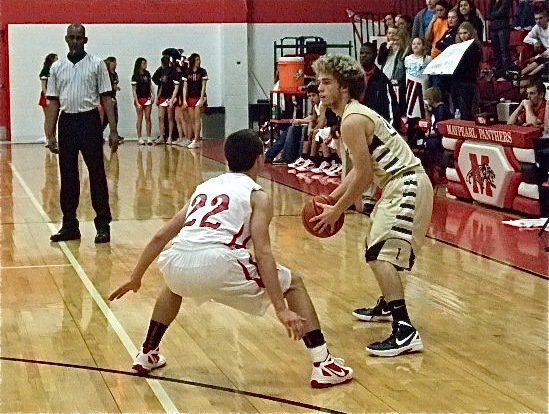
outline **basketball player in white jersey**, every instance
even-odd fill
[[[270,246],[269,227],[272,216],[272,205],[269,197],[255,181],[264,165],[263,145],[258,135],[250,130],[241,130],[226,138],[224,149],[230,172],[211,179],[198,186],[191,198],[172,220],[159,230],[145,248],[129,280],[110,295],[109,300],[118,299],[130,290],[139,291],[143,274],[160,253],[158,264],[163,273],[165,284],[156,302],[145,341],[132,366],[135,371],[145,374],[164,365],[166,360],[159,352],[159,344],[168,326],[176,317],[183,297],[193,299],[199,303],[212,300],[254,315],[263,315],[272,302],[277,316],[293,339],[302,339],[311,353],[313,366],[310,385],[317,389],[350,382],[354,370],[345,366],[342,360],[332,357],[327,348],[315,310],[301,278],[282,266],[276,265]],[[173,239],[171,247],[162,253],[164,246]],[[254,254],[247,250],[253,242]]]
[[[357,101],[364,88],[364,72],[359,63],[349,56],[333,55],[320,57],[313,66],[317,75],[321,100],[341,118],[341,137],[349,153],[353,168],[331,195],[337,202],[332,206],[323,204],[323,212],[310,221],[318,221],[316,228],[322,229],[333,225],[338,218],[373,182],[382,189],[382,195],[371,215],[371,222],[366,239],[367,246],[365,257],[373,271],[383,294],[374,307],[356,309],[352,314],[360,320],[368,321],[393,320],[392,334],[385,340],[368,345],[367,350],[376,356],[394,356],[407,352],[421,351],[423,344],[419,334],[412,324],[407,311],[402,284],[398,270],[410,270],[430,224],[433,200],[433,189],[419,159],[415,157],[405,141],[392,126],[380,115]]]

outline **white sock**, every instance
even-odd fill
[[[309,348],[309,349],[311,356],[313,362],[322,362],[326,360],[329,354],[328,350],[327,345],[325,342],[324,344],[314,348]]]

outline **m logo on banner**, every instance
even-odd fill
[[[496,176],[494,171],[490,166],[490,158],[486,155],[482,155],[480,165],[478,162],[477,154],[469,153],[469,157],[471,165],[471,169],[468,173],[466,177],[467,182],[473,185],[473,192],[484,194],[489,197],[493,197],[492,188],[496,189],[495,180]]]

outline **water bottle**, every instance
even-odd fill
[[[459,109],[457,108],[455,111],[455,119],[460,120],[461,118],[461,114]]]
[[[271,118],[274,119],[278,119],[279,117],[279,113],[278,106],[274,104],[273,103],[271,110],[272,108]]]

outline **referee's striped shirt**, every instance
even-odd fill
[[[58,97],[60,104],[60,110],[66,113],[75,113],[86,112],[97,108],[100,102],[99,94],[112,91],[112,87],[108,71],[105,62],[101,59],[87,53],[84,58],[74,64],[66,57],[55,62],[51,68],[47,88],[47,97]]]

